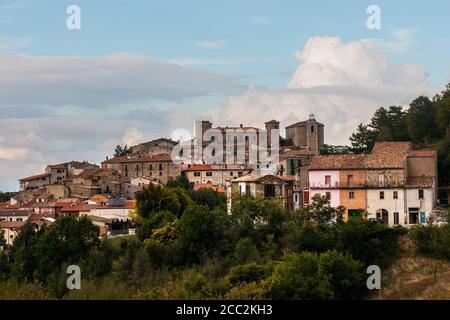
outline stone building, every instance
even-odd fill
[[[256,127],[241,125],[237,127],[228,126],[224,127],[214,127],[210,121],[203,120],[195,122],[195,140],[200,141],[201,149],[196,146],[193,149],[193,157],[199,154],[200,158],[195,159],[196,162],[203,162],[209,164],[247,164],[254,165],[256,169],[261,160],[258,150],[269,150],[267,156],[270,157],[270,148],[272,145],[271,137],[273,130],[279,130],[279,122],[275,120],[271,120],[265,123],[265,128],[261,129]],[[223,149],[222,151],[222,157],[219,158],[220,150],[213,150],[205,152],[205,150],[212,142],[219,142],[218,138],[212,135],[216,134],[221,137]],[[239,156],[242,156],[242,163],[240,163]],[[205,154],[209,156],[207,160],[204,156]],[[232,145],[229,145],[230,140],[232,140]],[[231,154],[227,158],[227,152]],[[251,150],[255,150],[254,154]],[[217,161],[215,158],[217,153]],[[277,139],[280,139],[278,134]],[[267,139],[265,141],[260,139]]]
[[[286,140],[288,145],[292,145],[298,147],[309,150],[314,154],[319,154],[320,150],[324,143],[324,124],[317,122],[314,115],[310,113],[309,119],[304,121],[298,122],[288,126],[285,128],[286,132]]]
[[[244,195],[250,195],[259,198],[269,200],[275,200],[279,201],[285,209],[292,211],[293,209],[293,184],[294,178],[285,176],[265,175],[258,173],[252,173],[232,180],[230,185],[227,190],[228,207],[228,211],[231,212],[233,198]]]
[[[162,154],[170,155],[173,148],[179,143],[170,139],[164,138],[161,138],[153,140],[130,147],[132,154],[137,154],[150,156]]]
[[[184,175],[188,178],[189,182],[193,184],[210,184],[214,186],[226,186],[232,179],[240,177],[247,174],[251,173],[253,169],[249,166],[245,165],[208,165],[201,164],[197,165],[186,165],[182,171]]]
[[[102,162],[102,168],[118,171],[125,180],[140,177],[146,177],[157,180],[164,184],[171,180],[176,179],[181,173],[181,169],[180,165],[173,163],[170,155],[164,154],[149,156],[144,156],[139,154],[137,155],[133,155],[108,159]]]
[[[431,150],[412,150],[411,142],[376,142],[371,154],[363,155],[339,155],[317,156],[312,160],[309,175],[310,198],[315,194],[326,195],[330,200],[332,206],[345,206],[345,218],[358,216],[365,212],[368,218],[376,218],[388,225],[409,225],[419,223],[424,223],[433,210],[436,200],[436,183],[437,177],[436,152]]]

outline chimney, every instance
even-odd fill
[[[240,124],[240,128],[243,128],[243,124]]]
[[[109,158],[110,157],[106,156],[106,160],[109,160]]]

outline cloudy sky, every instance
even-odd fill
[[[450,81],[450,21],[448,17],[450,2],[443,0],[432,0],[419,3],[408,1],[338,1],[192,0],[188,1],[100,0],[0,0],[0,191],[18,190],[18,178],[41,172],[46,165],[71,160],[86,160],[98,163],[112,153],[115,145],[138,143],[158,137],[170,137],[175,129],[184,128],[192,131],[194,119],[208,119],[219,125],[243,123],[262,127],[265,120],[276,119],[287,125],[303,119],[313,112],[318,120],[325,124],[325,139],[328,144],[347,144],[349,136],[359,122],[366,122],[377,107],[401,104],[407,106],[411,99],[421,94],[432,95]],[[77,4],[81,10],[81,30],[67,30],[67,6]],[[381,30],[369,30],[366,25],[368,6],[374,4],[381,8]]]

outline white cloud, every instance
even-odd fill
[[[213,49],[211,50],[223,49],[225,46],[225,40],[218,40],[214,41],[196,41],[193,43],[194,47],[205,49]]]
[[[383,50],[394,53],[410,53],[414,46],[415,45],[414,40],[414,31],[410,29],[404,29],[400,28],[398,29],[394,29],[391,34],[389,39],[385,40],[380,38],[379,43]]]
[[[27,46],[31,44],[31,40],[30,39],[25,37],[19,38],[14,38],[6,36],[1,36],[0,34],[0,52],[11,52],[16,51]]]
[[[144,137],[144,136],[140,130],[135,127],[131,127],[133,128],[127,128],[124,136],[122,139],[123,144],[126,145],[131,146],[139,143],[144,141],[142,141]]]
[[[344,43],[338,37],[316,37],[308,40],[303,50],[295,53],[299,64],[286,89],[282,90],[262,90],[252,89],[242,95],[230,97],[226,103],[205,114],[217,123],[223,124],[230,122],[236,125],[240,123],[263,127],[266,120],[275,119],[281,121],[283,126],[305,119],[310,113],[314,113],[319,121],[325,124],[326,133],[325,137],[326,143],[339,144],[348,144],[348,138],[354,130],[359,122],[366,122],[378,107],[401,104],[407,104],[418,95],[434,93],[434,89],[426,85],[426,73],[422,66],[413,64],[391,64],[386,54],[381,51],[375,40],[366,39]]]
[[[158,61],[145,56],[134,54],[113,54],[108,56],[96,57],[44,56],[0,55],[0,115],[12,112],[15,116],[19,112],[18,108],[25,109],[27,114],[37,114],[66,105],[97,108],[143,100],[154,99],[173,101],[182,101],[186,99],[211,94],[233,92],[240,88],[233,77],[224,76],[205,71],[195,70],[172,63]]]
[[[19,160],[25,158],[29,151],[25,148],[5,148],[1,146],[0,147],[0,159],[15,160]]]
[[[253,16],[249,18],[249,22],[254,24],[261,25],[269,25],[271,24],[270,20],[266,17],[264,16]]]

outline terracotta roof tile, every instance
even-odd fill
[[[49,173],[44,173],[36,175],[35,175],[23,178],[18,181],[30,181],[41,178],[48,177],[52,174]]]
[[[0,222],[0,228],[12,228],[16,229],[21,227],[26,223],[23,221],[4,221]]]
[[[409,188],[430,188],[433,186],[434,178],[429,176],[420,176],[418,177],[409,177],[407,178],[406,187]]]

